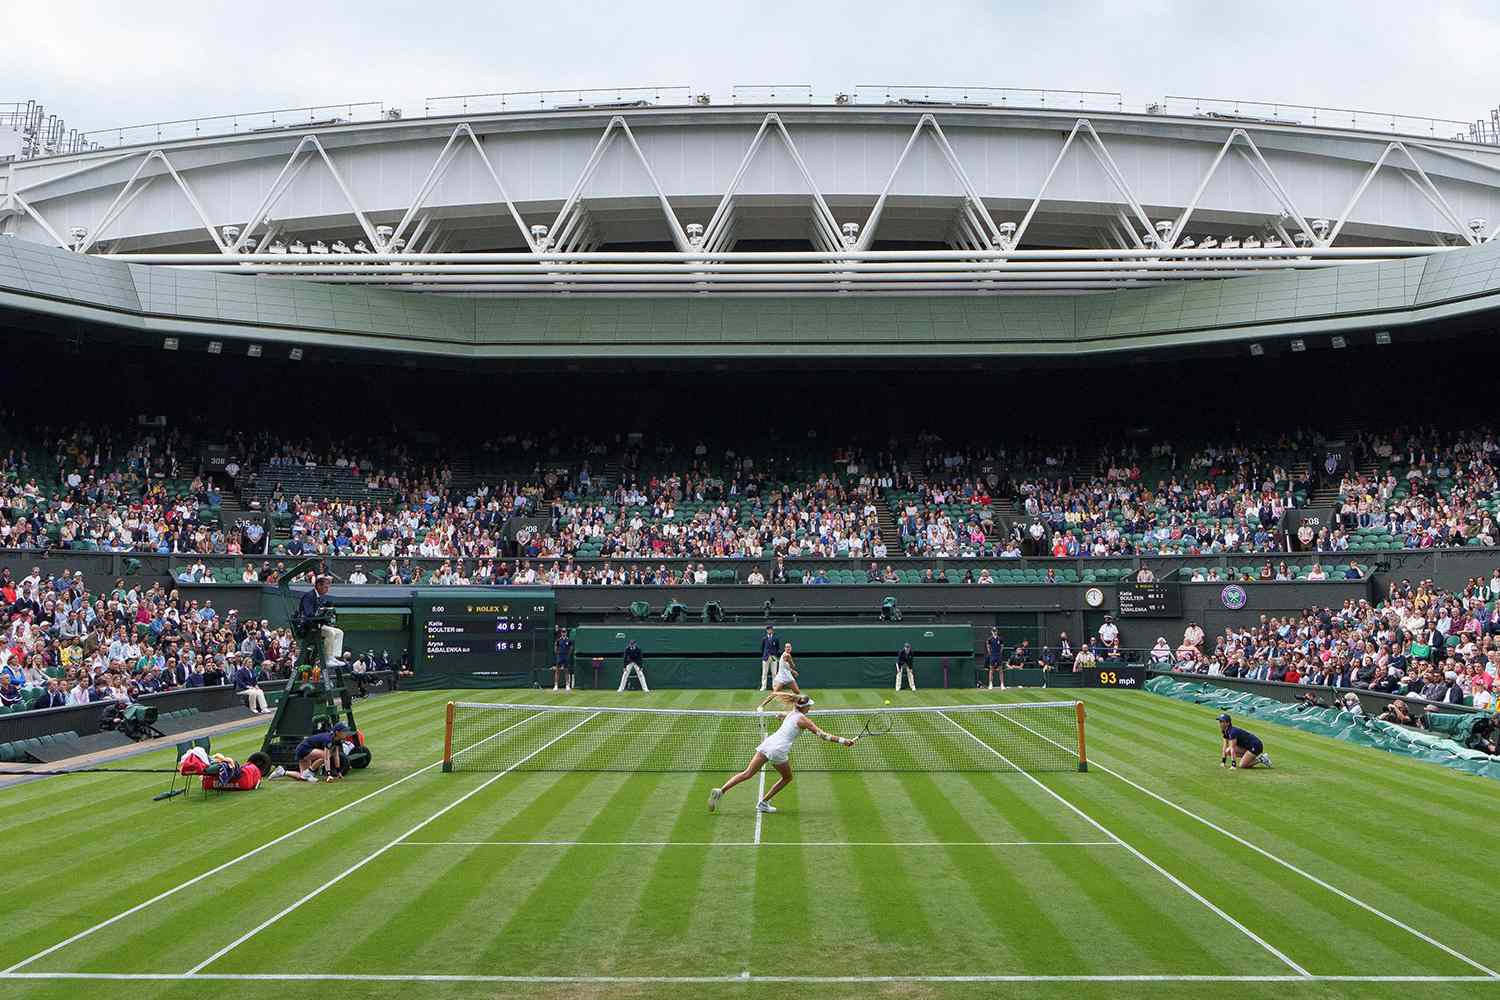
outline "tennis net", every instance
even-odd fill
[[[593,707],[527,704],[448,703],[443,771],[585,771],[656,772],[737,771],[746,765],[759,744],[782,720],[779,712]],[[816,709],[810,716],[821,728],[836,735],[863,738],[848,748],[804,734],[793,743],[790,762],[799,771],[1028,771],[1086,770],[1083,705],[1075,701],[873,709]]]

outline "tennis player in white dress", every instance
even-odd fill
[[[847,747],[853,746],[854,740],[827,733],[818,727],[808,716],[814,704],[811,698],[802,694],[779,693],[772,696],[787,701],[791,709],[782,717],[779,727],[758,745],[747,767],[710,792],[708,810],[714,812],[723,794],[736,785],[755,776],[769,760],[781,777],[757,804],[757,812],[776,813],[776,808],[768,801],[793,780],[793,774],[789,764],[789,753],[794,740],[801,731],[806,730],[820,739]]]
[[[801,694],[797,681],[798,672],[795,667],[795,661],[792,654],[792,646],[789,641],[784,646],[776,666],[772,684],[773,694],[769,696],[761,703],[762,707],[775,697],[775,692],[781,692],[785,687],[799,695]]]

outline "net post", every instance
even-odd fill
[[[1075,705],[1078,745],[1078,771],[1083,772],[1088,771],[1085,742],[1085,709],[1083,701],[1077,701]]]
[[[445,717],[445,727],[444,750],[442,762],[442,772],[452,772],[452,747],[454,726],[455,702],[449,701],[446,706]]]

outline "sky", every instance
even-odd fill
[[[429,96],[561,88],[680,85],[726,98],[734,84],[806,84],[826,96],[864,84],[952,85],[1116,91],[1134,108],[1169,95],[1265,100],[1471,120],[1499,105],[1500,2],[1496,0],[1271,0],[1230,4],[1214,0],[996,0],[992,2],[772,0],[744,3],[615,2],[519,3],[454,0],[428,5],[380,0],[288,2],[9,0],[6,11],[9,42],[0,69],[0,102],[37,99],[76,129],[88,130],[219,114],[356,101],[382,101],[416,117]]]

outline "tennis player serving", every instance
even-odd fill
[[[800,731],[806,730],[820,739],[847,747],[854,746],[855,740],[830,734],[819,728],[808,716],[814,705],[813,699],[803,694],[777,693],[772,696],[788,702],[790,709],[782,718],[779,728],[761,741],[746,768],[710,792],[708,807],[710,812],[715,812],[723,794],[736,785],[755,776],[769,761],[781,777],[757,804],[757,812],[776,813],[776,809],[769,801],[793,780],[793,773],[788,761],[790,748]]]
[[[1271,767],[1271,761],[1260,739],[1247,731],[1233,725],[1231,717],[1227,712],[1218,716],[1218,720],[1223,741],[1221,753],[1221,765],[1244,769],[1252,768],[1259,764],[1265,767]]]

